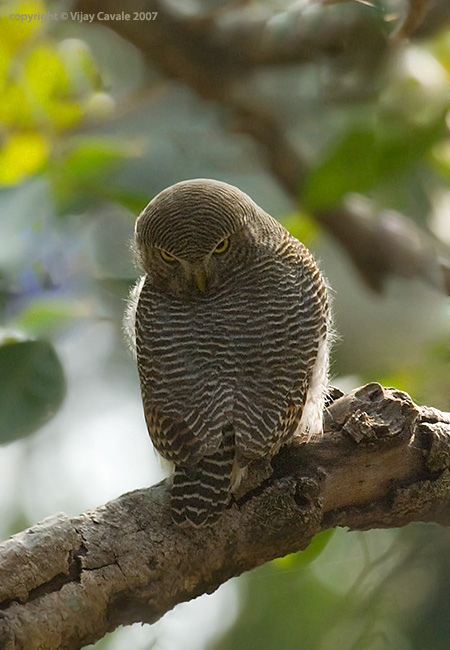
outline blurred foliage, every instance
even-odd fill
[[[445,112],[435,115],[429,115],[425,124],[405,122],[403,115],[394,120],[392,115],[383,116],[373,127],[365,122],[358,130],[352,128],[345,133],[342,139],[334,142],[331,150],[325,153],[323,162],[318,164],[310,174],[304,190],[303,200],[311,210],[323,208],[338,204],[349,192],[367,193],[382,183],[405,174],[422,159],[436,141],[441,140],[446,130],[444,126]]]
[[[65,392],[65,382],[63,369],[52,345],[44,341],[24,341],[15,339],[11,336],[6,336],[0,343],[0,444],[28,435],[40,427],[51,418],[62,402]]]
[[[334,534],[334,529],[328,529],[316,535],[310,543],[307,549],[301,552],[290,554],[282,558],[275,559],[273,563],[276,566],[288,571],[297,570],[305,566],[317,558],[324,550]]]
[[[17,315],[14,322],[17,329],[28,334],[35,336],[54,336],[57,332],[65,329],[76,319],[88,315],[87,307],[82,304],[77,304],[74,300],[60,299],[38,298],[27,303],[24,307]]]
[[[2,35],[0,54],[0,136],[2,145],[0,152],[0,187],[16,185],[37,172],[42,172],[49,176],[53,197],[61,212],[86,209],[95,200],[110,196],[120,201],[118,191],[105,181],[123,160],[139,152],[137,146],[116,138],[85,134],[81,137],[77,130],[89,128],[108,118],[113,113],[115,101],[112,94],[105,91],[101,74],[96,65],[90,48],[86,42],[78,38],[54,39],[47,22],[35,20],[17,23],[8,17],[12,14],[40,14],[48,10],[44,3],[38,2],[7,2],[0,16],[0,28]]]
[[[0,326],[16,333],[0,344],[0,442],[18,440],[1,451],[16,449],[16,477],[9,479],[8,491],[15,499],[11,512],[2,519],[4,536],[35,520],[24,494],[36,491],[31,472],[27,489],[28,464],[41,441],[31,433],[40,429],[62,404],[68,371],[68,399],[91,374],[97,383],[89,402],[75,405],[77,412],[87,410],[93,426],[87,434],[90,447],[104,417],[98,397],[102,384],[107,394],[114,382],[120,398],[135,369],[122,344],[121,322],[125,297],[136,276],[129,247],[136,215],[160,188],[187,177],[209,176],[237,184],[316,252],[333,289],[333,309],[340,338],[334,351],[333,381],[347,389],[372,379],[408,391],[416,401],[449,409],[448,303],[433,291],[405,280],[390,283],[384,296],[375,296],[361,282],[334,242],[323,236],[312,216],[313,209],[337,205],[352,193],[364,194],[377,210],[392,208],[406,213],[427,233],[450,243],[450,191],[449,99],[450,95],[450,29],[446,29],[426,42],[391,47],[389,64],[372,70],[370,57],[354,62],[354,70],[339,55],[298,67],[277,65],[246,80],[247,91],[261,91],[261,105],[276,108],[294,143],[304,147],[310,167],[301,198],[302,210],[290,203],[263,165],[248,139],[230,130],[220,106],[202,101],[178,83],[170,83],[130,45],[105,26],[45,21],[16,22],[9,14],[60,11],[60,1],[4,1],[0,13]],[[400,531],[371,531],[365,534],[327,531],[316,537],[306,551],[275,561],[243,577],[241,610],[233,629],[213,647],[217,649],[306,650],[362,649],[441,650],[448,648],[450,592],[447,532],[431,526],[412,526]],[[372,11],[386,33],[396,30],[401,14],[391,0],[369,3],[339,3],[332,11]],[[263,5],[284,11],[271,22],[283,39],[289,34],[291,17],[283,2],[259,1],[248,4],[249,15]],[[95,646],[118,650],[114,633]],[[89,331],[99,323],[107,325],[99,337],[89,340]],[[227,2],[203,0],[201,8],[227,7]],[[107,427],[108,445],[124,432]],[[64,474],[61,480],[69,493],[75,491]],[[144,647],[165,647],[149,637]],[[54,439],[45,447],[48,456],[54,454]]]
[[[60,211],[64,213],[71,210],[80,211],[86,210],[97,200],[103,200],[110,199],[127,204],[129,198],[127,194],[120,191],[107,181],[111,176],[111,172],[118,168],[123,160],[137,153],[131,145],[111,138],[86,137],[84,138],[72,138],[69,145],[51,160],[49,168],[49,174],[54,196]],[[142,207],[142,199],[139,206]]]
[[[304,243],[307,247],[311,245],[317,236],[319,231],[317,223],[310,217],[306,211],[302,211],[301,213],[296,213],[289,215],[280,215],[279,219],[292,235]]]
[[[450,366],[450,345],[447,337],[441,340],[437,339],[424,348],[423,352],[412,360],[397,366],[395,370],[390,372],[380,367],[376,373],[379,382],[386,386],[391,386],[404,391],[414,396],[418,404],[429,404],[431,395],[435,404],[442,404],[444,409],[449,397],[449,384],[446,379]]]
[[[439,580],[438,574],[442,567],[448,573],[449,567],[446,550],[450,540],[448,532],[432,526],[411,525],[403,530],[371,531],[370,535],[338,530],[324,552],[311,563],[281,571],[272,563],[253,571],[242,579],[244,593],[240,616],[232,630],[210,648],[216,650],[240,650],[246,648],[296,650],[302,649],[329,650],[340,648],[347,650],[420,650],[425,647],[442,650],[448,647],[449,621],[446,615],[449,599],[448,583]],[[428,620],[431,612],[435,612],[434,625]]]

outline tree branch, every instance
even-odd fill
[[[431,521],[450,525],[450,416],[428,407],[417,407],[406,393],[369,384],[335,400],[326,412],[325,435],[306,444],[286,446],[272,462],[272,473],[257,485],[267,473],[267,466],[255,467],[247,480],[248,492],[235,501],[213,528],[183,531],[172,524],[169,511],[169,492],[166,483],[128,493],[107,504],[73,519],[59,514],[10,539],[0,547],[0,647],[4,650],[73,650],[95,641],[116,627],[140,621],[152,623],[178,603],[215,590],[224,581],[272,559],[307,547],[315,533],[337,525],[362,530],[371,528],[403,526],[412,521]]]
[[[430,8],[431,0],[409,0],[409,11],[406,19],[399,33],[399,37],[407,38],[414,34],[425,21],[426,15]]]
[[[294,63],[305,64],[323,57],[348,56],[354,59],[359,55],[366,59],[368,41],[372,56],[385,50],[386,38],[381,32],[374,12],[357,6],[337,12],[330,8],[294,6],[276,15],[266,10],[248,12],[242,7],[229,6],[206,14],[186,14],[163,0],[134,0],[133,10],[137,12],[158,12],[157,18],[150,23],[143,21],[113,21],[107,25],[136,46],[169,76],[181,79],[204,95],[209,85],[214,96],[231,81],[247,71],[257,68]],[[124,9],[121,0],[77,0],[74,7],[78,11],[97,14],[101,11],[118,14]]]
[[[429,7],[423,21],[414,33],[414,37],[429,38],[438,33],[447,29],[450,23],[450,5],[447,0],[434,0]]]

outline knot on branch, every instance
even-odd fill
[[[413,445],[426,451],[426,464],[427,468],[430,472],[437,473],[450,468],[450,438],[449,433],[450,417],[450,413],[445,413],[430,407],[425,406],[420,408],[420,418],[414,438]]]
[[[343,398],[336,400],[328,410],[325,420],[325,430],[340,431],[359,444],[375,442],[382,440],[398,444],[412,437],[416,421],[419,416],[419,410],[407,393],[391,388],[384,388],[378,383],[374,382],[354,390]]]

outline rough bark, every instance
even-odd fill
[[[95,641],[118,626],[140,621],[152,623],[178,603],[213,591],[224,581],[274,558],[306,548],[316,532],[338,525],[360,530],[403,526],[412,521],[433,521],[447,526],[450,522],[450,414],[415,405],[407,394],[372,383],[336,399],[327,409],[324,435],[307,443],[297,443],[283,449],[272,462],[271,475],[266,478],[267,467],[256,468],[249,477],[245,494],[232,504],[213,528],[181,531],[170,520],[167,483],[125,494],[101,507],[72,519],[60,513],[13,537],[0,547],[0,649],[5,650],[73,650]]]

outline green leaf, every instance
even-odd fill
[[[23,331],[30,336],[50,336],[60,331],[69,326],[77,319],[85,317],[89,315],[89,305],[72,300],[56,299],[38,299],[29,302],[26,306],[16,317],[14,323],[18,330]]]
[[[416,125],[405,122],[390,124],[383,119],[373,125],[369,124],[358,127],[345,134],[341,140],[334,143],[327,155],[311,172],[305,184],[302,202],[309,210],[324,208],[338,204],[348,192],[366,193],[378,187],[381,183],[390,182],[396,183],[403,182],[407,173],[432,147],[438,138],[442,135],[445,122],[445,115],[437,115],[431,122]]]
[[[347,134],[342,141],[336,144],[327,157],[313,170],[308,179],[304,190],[303,203],[311,209],[330,206],[339,203],[343,196],[350,191],[364,192],[370,189],[376,173],[376,162],[374,132],[360,129]]]
[[[103,178],[107,175],[126,159],[138,154],[138,149],[131,144],[104,137],[94,137],[88,138],[86,137],[74,142],[74,146],[65,159],[64,163],[66,173],[79,180],[85,182],[95,182]]]
[[[5,443],[28,435],[48,421],[55,413],[63,401],[66,387],[63,368],[51,343],[41,340],[28,340],[22,341],[10,338],[3,339],[0,348],[0,442]]]
[[[310,246],[312,242],[319,232],[319,228],[316,222],[305,212],[300,211],[289,215],[280,216],[279,220],[286,229],[295,237],[300,241],[307,246]]]
[[[290,570],[305,566],[309,564],[319,556],[326,547],[334,533],[334,529],[328,529],[317,534],[306,549],[297,553],[290,554],[284,557],[274,560],[274,564],[281,569]]]
[[[50,167],[50,176],[53,191],[62,211],[81,210],[91,206],[93,198],[104,198],[115,200],[116,188],[111,180],[112,173],[119,168],[124,161],[139,155],[140,151],[139,146],[132,142],[126,142],[104,137],[85,137],[73,139],[58,160],[53,161]]]
[[[143,192],[129,190],[116,185],[116,186],[108,188],[108,193],[107,195],[110,200],[119,203],[135,215],[139,214],[146,206],[153,197]]]

